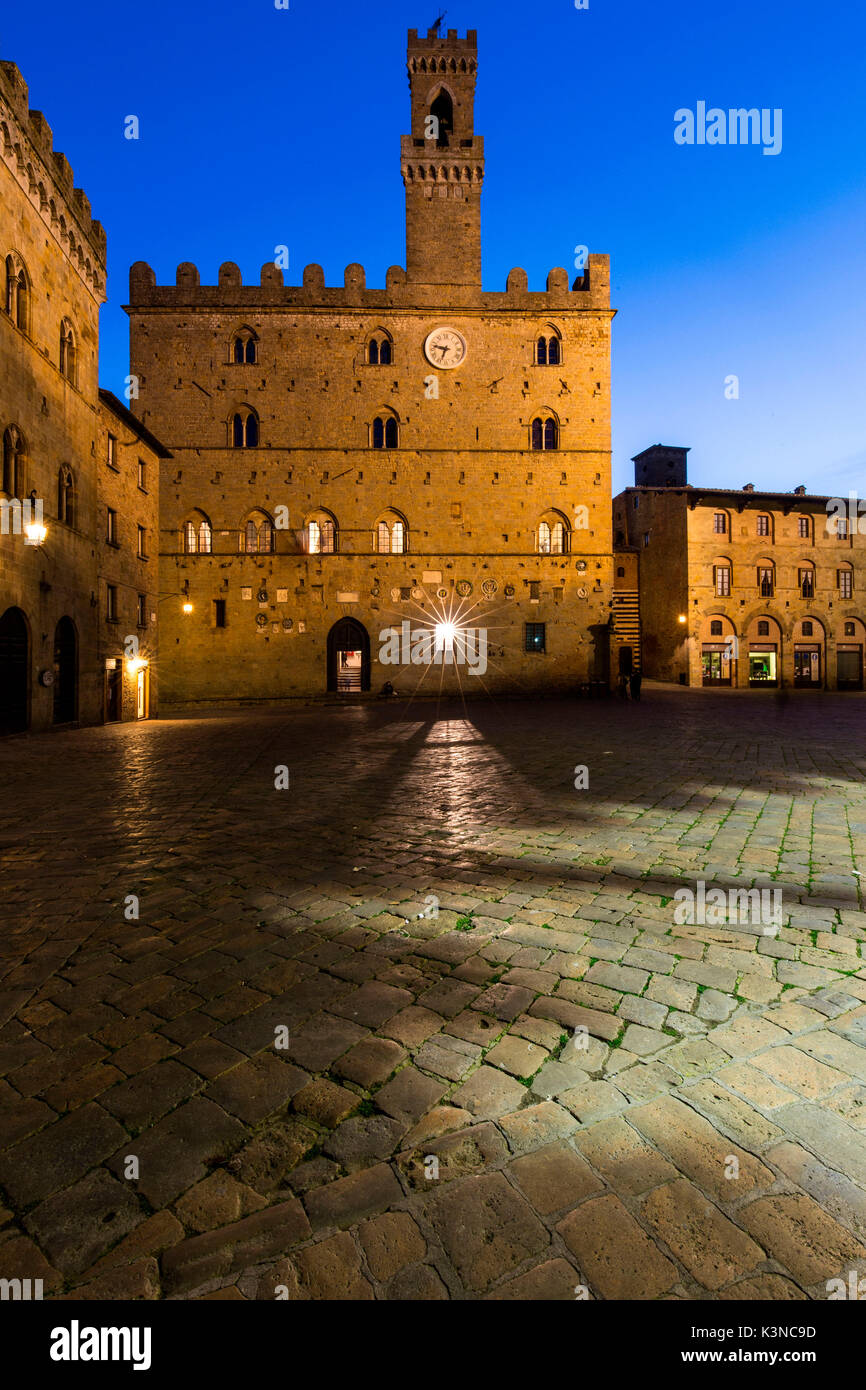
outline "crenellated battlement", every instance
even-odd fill
[[[93,217],[89,200],[83,190],[75,186],[72,168],[63,153],[54,149],[51,127],[40,110],[30,110],[28,86],[15,63],[0,59],[0,155],[47,225],[63,246],[67,255],[95,296],[101,300],[105,298],[106,235],[101,223]]]
[[[415,50],[426,53],[444,51],[454,49],[469,52],[477,53],[477,30],[468,29],[464,38],[460,38],[456,29],[448,29],[444,36],[432,28],[427,31],[426,36],[419,36],[417,29],[409,29],[407,33],[407,44],[410,54]]]
[[[141,260],[130,268],[128,309],[189,307],[203,309],[282,308],[301,307],[381,309],[442,308],[441,287],[425,285],[410,281],[403,267],[393,266],[387,270],[385,288],[367,288],[364,267],[354,262],[345,268],[343,285],[326,286],[323,267],[314,263],[305,267],[300,285],[286,285],[283,272],[271,261],[262,266],[259,285],[244,285],[239,267],[228,261],[219,268],[217,285],[202,285],[198,268],[190,262],[177,266],[175,285],[158,285],[153,267]],[[487,291],[472,285],[450,287],[449,303],[452,308],[494,310],[515,309],[545,311],[552,308],[583,311],[609,309],[609,256],[590,254],[584,274],[569,284],[569,274],[562,266],[550,269],[544,291],[530,291],[526,270],[514,267],[508,274],[505,291]]]

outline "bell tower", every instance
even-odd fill
[[[483,139],[474,134],[474,98],[477,64],[477,32],[470,29],[462,40],[453,29],[442,38],[434,27],[421,39],[415,29],[408,32],[407,64],[411,98],[411,134],[401,138],[401,168],[406,194],[406,279],[428,285],[481,285],[480,200],[484,169]]]

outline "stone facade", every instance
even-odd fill
[[[39,511],[47,533],[41,546],[25,535],[26,518],[13,505],[5,506],[0,548],[0,725],[7,732],[74,722],[91,723],[101,718],[101,690],[95,658],[97,631],[95,558],[98,313],[105,296],[105,236],[63,155],[53,149],[51,130],[41,113],[29,109],[27,87],[17,67],[0,62],[0,246],[3,299],[0,314],[0,435],[3,441],[2,502],[29,502],[33,521]]]
[[[140,680],[137,672],[119,663],[116,678],[106,675],[107,661],[119,662],[126,633],[144,637],[149,666],[156,665],[158,460],[168,453],[114,396],[98,389],[98,314],[105,297],[106,238],[64,156],[53,149],[51,130],[41,113],[29,109],[27,86],[16,66],[0,62],[0,248],[3,299],[0,311],[0,440],[2,444],[0,563],[0,732],[9,733],[135,717],[155,708],[155,683],[142,707],[135,698]],[[151,537],[150,563],[137,556],[138,525]],[[107,509],[115,512],[120,546],[107,543]],[[118,594],[117,620],[109,622],[106,601],[109,583]],[[144,595],[147,629],[137,628],[138,593]],[[114,470],[107,467],[108,434],[117,439]],[[144,460],[148,491],[138,490],[138,458]],[[107,698],[116,681],[118,698]]]
[[[614,499],[614,544],[619,565],[626,556],[638,555],[644,671],[652,677],[686,684],[762,688],[862,689],[866,632],[866,526],[848,500],[809,494],[801,486],[788,493],[758,492],[751,483],[740,489],[694,487],[686,482],[686,450],[654,445],[634,459],[636,476],[654,482],[626,489]]]
[[[565,269],[551,270],[545,292],[529,291],[525,271],[511,270],[504,293],[481,289],[479,204],[484,171],[483,142],[473,131],[476,37],[409,33],[411,134],[402,138],[401,165],[406,192],[407,268],[391,267],[384,289],[367,288],[362,266],[348,265],[342,286],[327,287],[320,266],[306,266],[300,286],[286,286],[278,263],[264,265],[259,286],[243,285],[237,265],[223,264],[217,286],[201,286],[195,266],[180,265],[174,285],[157,285],[152,268],[139,261],[130,272],[131,371],[137,379],[136,414],[172,451],[162,466],[160,498],[160,588],[178,598],[162,614],[162,698],[173,702],[266,701],[393,684],[398,692],[495,689],[517,693],[570,690],[596,676],[608,681],[612,572],[610,528],[610,322],[608,257],[593,255],[571,289]],[[430,631],[453,620],[459,631],[441,630],[430,647]]]

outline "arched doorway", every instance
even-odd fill
[[[737,660],[739,653],[739,644],[733,623],[727,615],[718,612],[704,617],[701,626],[701,657],[702,685],[707,686],[731,686],[737,684]]]
[[[329,632],[327,646],[327,690],[343,693],[366,691],[370,689],[370,645],[369,636],[363,625],[353,618],[345,617],[337,622]]]
[[[29,632],[25,616],[18,607],[9,607],[0,619],[0,735],[24,731],[28,725]]]
[[[825,673],[825,633],[823,625],[816,617],[795,621],[793,633],[793,657],[794,685],[798,687],[811,688],[823,688]]]
[[[746,627],[746,635],[748,666],[748,683],[751,688],[771,688],[780,686],[782,674],[782,646],[781,627],[777,620],[768,614],[760,614],[752,619]]]
[[[77,635],[74,623],[67,615],[58,620],[55,631],[54,650],[53,723],[58,724],[74,722],[77,717],[78,671],[78,658]]]

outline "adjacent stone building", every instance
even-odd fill
[[[134,698],[108,701],[109,688],[124,676],[107,678],[106,666],[126,653],[120,627],[137,636],[138,601],[120,604],[118,625],[111,623],[105,603],[109,583],[146,595],[148,661],[155,657],[157,570],[158,455],[166,453],[116,399],[98,390],[98,314],[105,297],[106,238],[64,155],[54,149],[51,131],[42,113],[29,109],[28,88],[14,64],[2,61],[0,68],[0,438],[3,450],[0,483],[0,733],[100,722],[105,717],[136,717],[143,706]],[[129,569],[105,540],[107,508],[117,512],[124,538],[140,524],[148,526],[152,542],[149,571],[138,561]],[[117,460],[126,478],[103,468],[108,434],[119,440]],[[138,456],[147,460],[149,492],[130,495],[127,481],[138,478]],[[141,683],[137,668],[127,668],[126,677],[137,695]]]
[[[750,483],[738,490],[688,485],[685,448],[655,445],[635,457],[635,484],[614,498],[614,545],[618,567],[638,561],[644,673],[652,677],[694,685],[770,688],[783,686],[862,690],[866,642],[866,529],[848,500],[808,494],[802,485],[786,493],[760,492]]]
[[[327,286],[320,266],[308,265],[298,286],[285,285],[280,255],[263,267],[259,285],[243,285],[237,265],[224,263],[215,286],[203,286],[193,264],[179,265],[175,285],[157,285],[153,269],[139,261],[130,271],[131,370],[137,380],[136,414],[172,452],[162,463],[160,498],[161,678],[163,699],[174,702],[255,701],[379,689],[389,680],[398,692],[447,690],[566,691],[609,676],[612,588],[610,509],[610,321],[608,258],[594,254],[571,287],[565,269],[551,270],[545,291],[529,291],[525,270],[511,270],[504,292],[482,289],[480,217],[485,152],[473,118],[477,35],[430,32],[407,41],[412,131],[401,140],[401,169],[406,195],[406,266],[389,269],[384,288],[367,288],[363,266],[349,264],[341,286]]]
[[[3,448],[3,533],[0,540],[0,724],[5,732],[76,722],[96,722],[101,716],[101,688],[96,660],[97,629],[95,552],[98,335],[98,308],[105,298],[106,239],[63,154],[53,149],[52,133],[42,113],[29,110],[27,85],[13,63],[0,63],[0,236],[3,281],[0,320],[0,432]],[[44,526],[45,536],[24,534],[29,526]]]
[[[106,722],[149,717],[157,714],[157,638],[159,614],[158,567],[159,521],[158,508],[160,463],[171,455],[112,392],[100,388],[100,408],[97,536],[99,561],[98,586],[99,635],[98,660],[104,672],[104,715]]]

